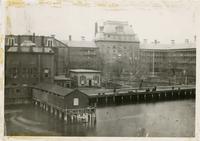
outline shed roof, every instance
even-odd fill
[[[82,69],[71,69],[70,72],[83,73],[100,73],[101,71],[96,70]]]
[[[55,93],[61,96],[65,96],[69,94],[73,91],[75,91],[73,89],[65,88],[62,87],[55,84],[40,83],[40,84],[33,86],[31,87],[36,88],[43,90],[49,91],[50,92]]]
[[[66,75],[57,75],[59,76],[55,76],[54,79],[55,80],[65,80],[70,81],[70,78],[65,76]]]

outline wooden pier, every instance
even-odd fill
[[[195,98],[195,91],[196,91],[195,87],[190,87],[192,88],[185,88],[179,89],[181,88],[171,89],[162,89],[154,91],[151,91],[147,92],[143,90],[136,90],[138,89],[133,90],[121,91],[117,92],[105,93],[101,93],[90,95],[90,100],[89,98],[90,105],[105,106],[112,105],[129,104],[133,103],[152,102],[160,101],[171,100],[186,99]]]

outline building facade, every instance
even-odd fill
[[[65,74],[68,68],[68,50],[67,45],[60,41],[56,39],[54,35],[50,36],[37,36],[33,33],[32,35],[7,35],[5,39],[5,49],[7,50],[11,47],[20,47],[23,42],[24,44],[24,41],[31,41],[34,45],[35,46],[39,48],[44,48],[48,47],[52,49],[54,52],[54,59],[55,75],[64,74]]]
[[[161,44],[156,42],[151,44],[149,44],[145,43],[141,45],[140,58],[140,62],[141,66],[139,70],[142,75],[147,77],[150,76],[158,76],[163,79],[164,79],[170,83],[177,84],[193,84],[195,83],[196,75],[196,47],[194,42],[191,42],[185,41],[185,43],[177,44],[173,42],[170,44]]]
[[[137,69],[136,69],[138,64],[137,64],[139,57],[139,41],[136,35],[133,30],[132,26],[127,23],[129,22],[111,21],[107,21],[103,23],[103,26],[99,26],[95,23],[95,42],[97,46],[98,48],[99,46],[101,64],[103,69],[103,74],[109,74],[115,72],[114,76],[115,75],[121,76],[121,73],[126,73],[131,74],[129,73],[135,74]]]
[[[99,50],[96,45],[93,41],[72,41],[70,37],[69,41],[64,42],[67,44],[67,45],[69,49],[69,68],[72,69],[99,69]]]
[[[92,70],[80,69],[73,69],[71,70],[70,71],[70,79],[71,77],[73,87],[100,87],[101,85],[101,72],[96,70]]]

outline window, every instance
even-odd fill
[[[12,68],[10,69],[11,77],[12,78],[17,78],[17,72],[18,74],[17,69],[18,68]]]
[[[86,82],[86,77],[84,76],[80,76],[80,81],[81,85],[84,85]]]
[[[48,68],[45,68],[44,71],[44,77],[47,78],[49,77],[49,74],[50,72]]]
[[[79,104],[79,98],[74,98],[73,100],[73,104],[74,106],[78,106]]]
[[[48,47],[52,47],[53,45],[53,40],[51,39],[47,39],[47,45]]]
[[[13,37],[9,37],[11,38],[8,38],[8,45],[10,46],[14,46],[15,40]]]

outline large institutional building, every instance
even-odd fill
[[[164,80],[169,81],[169,85],[170,83],[177,84],[188,84],[195,83],[196,73],[196,48],[195,41],[190,41],[187,39],[182,43],[177,43],[176,44],[174,40],[172,40],[171,44],[162,44],[157,41],[153,43],[145,43],[141,44],[140,49],[140,63],[141,65],[139,71],[140,69],[140,74],[141,74],[146,77],[150,76],[151,77],[158,77]]]
[[[97,22],[95,25],[95,42],[97,46],[98,48],[99,46],[100,55],[103,63],[102,65],[104,74],[106,75],[110,74],[115,73],[114,75],[119,75],[123,73],[128,73],[128,74],[132,73],[136,73],[137,66],[137,62],[139,58],[139,41],[134,31],[132,26],[127,23],[129,22],[113,21],[105,21],[102,26],[98,26]]]

